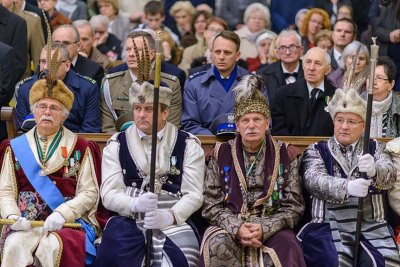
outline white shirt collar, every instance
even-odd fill
[[[131,76],[133,82],[135,82],[137,79],[137,77],[130,69],[129,72]]]
[[[72,60],[71,59],[71,64],[75,67],[77,61],[78,55]]]
[[[300,62],[298,62],[296,67],[293,72],[289,72],[285,67],[283,63],[284,62],[281,62],[282,70],[283,68],[283,73],[290,73],[297,72],[298,74],[300,64],[298,63]]]
[[[336,61],[339,63],[340,59],[341,59],[342,53],[340,52],[334,47],[333,50],[333,55]]]
[[[151,135],[148,135],[140,130],[140,129],[136,127],[137,131],[138,134],[140,139],[143,140],[145,137],[146,139],[151,137]],[[160,131],[157,132],[157,139],[160,140],[162,139],[165,133],[165,128],[167,127],[163,127]]]
[[[324,80],[316,87],[311,86],[307,80],[306,82],[309,94],[310,95],[311,95],[311,91],[315,88],[317,88],[324,92]]]

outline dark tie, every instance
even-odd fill
[[[298,73],[296,72],[290,73],[286,73],[285,71],[284,75],[285,79],[290,78],[288,77],[293,77],[297,79],[298,75]]]
[[[310,106],[311,110],[312,110],[316,102],[316,97],[317,93],[321,90],[319,88],[316,88],[312,89],[311,93],[310,102]]]

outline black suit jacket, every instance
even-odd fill
[[[7,106],[12,97],[14,92],[15,86],[18,80],[15,74],[15,64],[14,64],[16,56],[14,49],[8,45],[0,42],[0,108],[3,106]],[[4,121],[0,121],[0,142],[7,138],[6,125]]]
[[[102,79],[103,79],[104,75],[104,70],[101,65],[98,64],[89,59],[86,58],[78,54],[78,56],[77,60],[75,64],[72,68],[74,71],[84,76],[86,76],[95,80],[99,88],[100,88]]]
[[[303,78],[296,81],[295,83],[283,86],[279,90],[276,97],[276,102],[272,110],[272,135],[283,136],[333,136],[333,123],[329,113],[324,109],[327,105],[326,100],[326,96],[333,97],[336,88],[325,79],[324,86],[325,92],[320,91],[315,104],[312,110],[310,110],[309,98],[309,94],[306,82],[304,78]]]
[[[281,63],[281,61],[277,61],[258,70],[256,73],[262,77],[268,93],[270,107],[274,106],[276,96],[278,89],[286,84],[286,80],[284,76],[283,69]],[[298,79],[304,78],[304,74],[302,66],[302,62],[300,60],[300,65],[299,67],[297,80]]]
[[[0,3],[0,41],[10,46],[15,49],[16,56],[14,64],[15,64],[15,75],[19,81],[20,77],[21,78],[26,68],[27,62],[27,26],[25,20],[17,15],[9,11],[3,6]]]

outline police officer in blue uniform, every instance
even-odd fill
[[[96,83],[93,79],[80,75],[71,69],[71,63],[67,49],[63,44],[53,44],[51,48],[53,54],[58,48],[59,58],[61,62],[56,75],[57,79],[63,80],[66,85],[74,94],[74,100],[72,108],[68,117],[64,123],[65,127],[74,132],[96,133],[101,131],[99,101],[100,97],[100,92]],[[18,129],[28,130],[34,126],[31,112],[29,104],[29,92],[34,82],[40,78],[40,76],[46,73],[48,68],[46,59],[47,53],[47,45],[42,50],[40,58],[40,74],[32,76],[20,82],[16,88],[16,94],[17,104],[16,106]]]
[[[211,59],[213,64],[208,70],[191,75],[185,85],[183,100],[182,129],[196,135],[212,135],[210,128],[212,121],[219,115],[233,112],[235,95],[232,89],[236,86],[241,77],[249,73],[246,70],[236,65],[240,57],[240,40],[236,33],[229,31],[223,31],[215,36],[211,51]]]

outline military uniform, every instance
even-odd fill
[[[209,129],[212,122],[218,115],[233,112],[235,94],[232,89],[236,86],[241,77],[249,73],[244,69],[238,66],[237,76],[230,89],[227,93],[221,83],[216,78],[213,71],[213,66],[206,71],[191,75],[185,84],[184,95],[184,104],[182,118],[182,123],[183,129],[193,134],[210,135],[214,134]]]
[[[32,75],[32,67],[31,60],[33,63],[33,68],[36,68],[39,62],[41,51],[45,44],[44,35],[43,30],[41,26],[41,20],[39,16],[35,13],[27,11],[16,10],[15,13],[21,17],[26,21],[27,25],[27,50],[28,48],[27,65],[25,71],[22,77],[23,79],[28,77]]]
[[[68,117],[64,123],[65,127],[74,132],[95,133],[100,131],[99,89],[96,83],[93,79],[83,76],[70,69],[64,79],[64,82],[68,88],[72,91],[75,97],[72,108]],[[16,107],[18,128],[21,129],[21,126],[27,116],[31,113],[29,103],[29,92],[34,82],[38,80],[37,74],[24,80],[17,84],[16,93],[17,104]]]
[[[132,112],[132,107],[129,102],[129,89],[133,81],[129,70],[106,75],[102,83],[101,96],[101,106],[100,104],[102,129],[103,132],[114,132],[117,119],[121,116]],[[168,117],[168,121],[176,126],[180,127],[181,117],[181,108],[182,100],[180,83],[176,76],[175,76],[161,72],[161,81],[166,83],[171,90],[172,88],[172,98],[170,108],[170,113]],[[150,77],[154,77],[154,73],[152,70]]]

